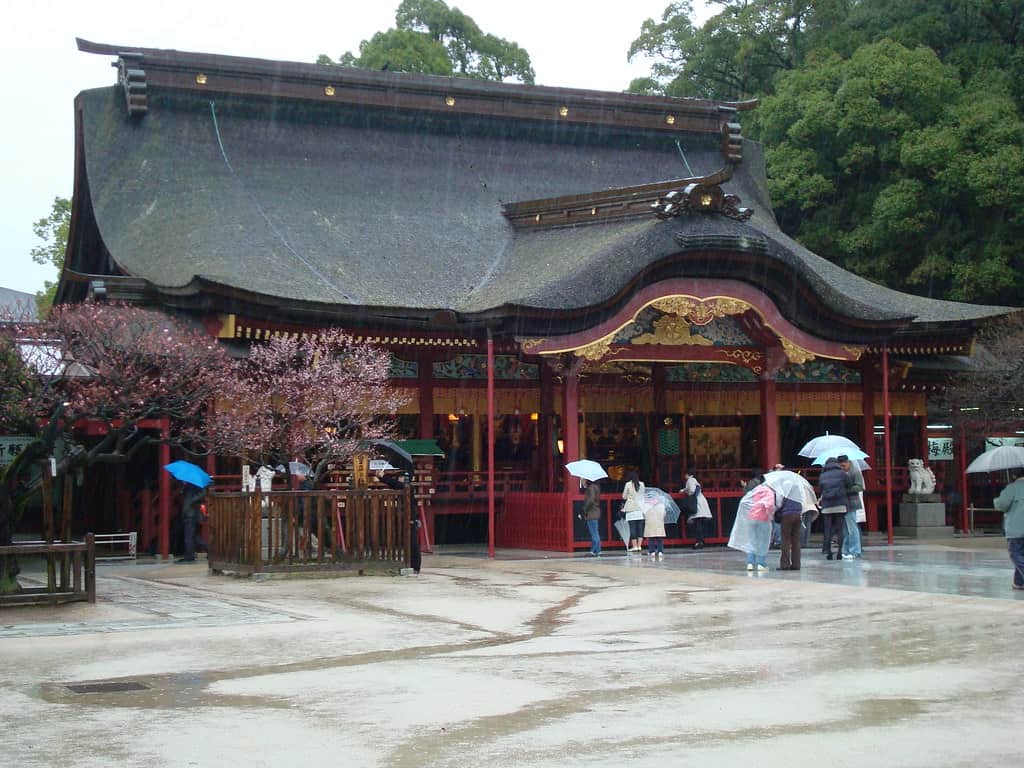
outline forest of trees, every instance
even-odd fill
[[[761,104],[744,126],[744,133],[765,143],[775,214],[784,230],[815,252],[859,274],[890,287],[938,298],[1015,305],[1024,293],[1024,123],[1024,0],[712,0],[716,13],[698,27],[689,0],[669,4],[660,19],[645,22],[628,55],[652,58],[651,76],[633,81],[631,92],[734,100],[760,98]]]

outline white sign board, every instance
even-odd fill
[[[34,438],[27,436],[0,436],[0,466],[8,466],[25,446],[31,443]]]
[[[928,461],[950,461],[954,460],[953,437],[928,437]]]

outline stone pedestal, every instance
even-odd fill
[[[894,535],[918,538],[951,537],[954,532],[954,528],[945,524],[946,510],[939,494],[905,494],[899,508],[899,525],[894,528]]]

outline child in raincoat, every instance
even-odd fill
[[[659,499],[649,499],[644,511],[644,535],[648,540],[648,551],[651,558],[662,560],[664,552],[664,539],[666,534],[664,524],[666,513],[665,505]]]
[[[768,570],[766,559],[771,539],[773,518],[776,508],[776,499],[774,491],[766,485],[759,485],[741,498],[728,544],[730,548],[739,549],[747,554],[746,566],[748,571],[764,572]]]

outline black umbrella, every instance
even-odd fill
[[[371,441],[374,446],[388,454],[391,462],[405,465],[410,471],[414,470],[414,463],[412,455],[392,440],[374,440]]]

